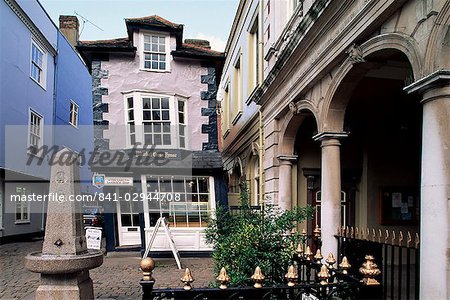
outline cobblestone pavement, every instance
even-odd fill
[[[95,297],[102,299],[139,299],[141,296],[141,288],[138,282],[142,275],[139,266],[140,257],[138,252],[114,252],[107,255],[102,266],[89,272],[94,284]],[[33,299],[34,292],[37,288],[39,284],[39,274],[33,273],[25,269],[24,264],[24,258],[27,253],[41,250],[42,240],[39,241],[5,244],[0,246],[0,299]],[[156,263],[156,268],[153,275],[156,280],[155,288],[172,287],[183,287],[180,281],[183,271],[177,269],[175,261],[172,257],[172,259],[155,259]],[[212,260],[209,258],[182,258],[183,266],[191,269],[195,281],[193,287],[203,287],[208,285],[214,277],[212,273]]]

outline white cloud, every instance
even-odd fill
[[[193,38],[196,39],[201,39],[208,40],[210,43],[212,49],[218,51],[222,51],[222,53],[225,49],[226,43],[227,42],[216,36],[211,35],[207,35],[203,33],[197,33],[197,35]]]

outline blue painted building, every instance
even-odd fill
[[[69,42],[50,18],[37,0],[0,0],[0,171],[0,241],[12,236],[27,235],[42,232],[45,224],[44,216],[46,207],[43,201],[34,201],[20,202],[13,196],[22,195],[45,195],[48,191],[48,181],[50,174],[50,167],[47,161],[48,157],[38,150],[45,145],[51,146],[55,145],[68,147],[76,152],[91,151],[93,138],[92,127],[92,110],[91,77],[86,66]],[[92,176],[86,164],[81,170],[82,180],[87,181]],[[88,191],[86,181],[82,191]],[[43,158],[40,166],[37,158]]]

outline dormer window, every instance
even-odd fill
[[[162,35],[150,33],[143,33],[143,69],[147,70],[156,71],[164,71],[168,70],[168,42],[169,36]]]

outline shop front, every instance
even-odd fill
[[[103,205],[105,213],[105,229],[108,251],[138,249],[144,249],[156,229],[156,235],[151,247],[151,251],[163,252],[171,250],[168,238],[162,227],[156,227],[159,218],[164,218],[167,223],[175,245],[178,250],[191,252],[212,250],[210,246],[206,243],[204,231],[208,224],[209,219],[214,216],[218,199],[226,199],[220,195],[225,193],[221,168],[210,163],[210,168],[198,169],[199,163],[194,158],[191,170],[169,167],[178,165],[177,161],[170,162],[163,168],[134,168],[132,172],[119,172],[113,168],[103,169],[101,174],[105,179],[105,185],[99,193],[103,194]],[[215,158],[219,163],[220,155],[214,153]],[[97,168],[98,173],[103,168]],[[129,178],[133,180],[123,180]],[[119,180],[110,180],[114,178]]]

